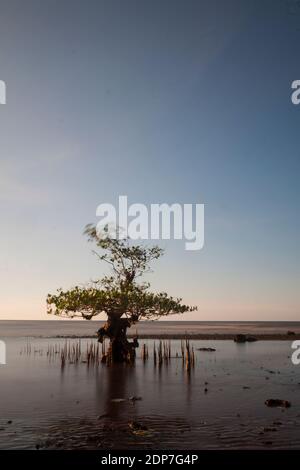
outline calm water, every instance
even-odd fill
[[[36,338],[31,340],[31,354],[26,353],[26,338],[7,338],[7,365],[0,367],[0,448],[5,449],[45,447],[82,448],[236,448],[300,448],[300,367],[291,364],[291,343],[287,341],[262,341],[246,344],[236,344],[231,341],[192,341],[194,348],[208,346],[216,348],[216,352],[206,352],[196,351],[196,367],[189,376],[183,367],[181,359],[175,357],[180,350],[180,341],[172,341],[172,358],[168,366],[163,365],[160,369],[153,364],[152,352],[153,340],[148,340],[151,358],[144,364],[139,351],[135,367],[119,366],[109,367],[102,365],[87,367],[87,363],[67,364],[63,370],[60,366],[59,354],[52,360],[46,355],[50,344],[63,345],[65,340]],[[267,398],[280,398],[292,401],[292,407],[288,409],[268,408],[264,403]],[[141,432],[133,432],[127,424],[131,421],[136,421],[148,429]],[[83,349],[94,340],[80,340]],[[142,397],[140,401],[131,402],[127,399],[132,396]]]

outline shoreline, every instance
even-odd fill
[[[235,333],[197,333],[193,334],[189,333],[169,333],[159,334],[151,333],[147,334],[143,333],[138,335],[132,334],[128,334],[127,337],[131,339],[137,336],[138,339],[167,340],[182,340],[186,339],[193,340],[205,340],[207,341],[212,340],[216,341],[223,340],[234,340],[237,334]],[[254,334],[250,334],[258,341],[291,341],[300,340],[300,333],[296,333],[292,335],[288,334],[276,333]],[[47,336],[41,335],[23,336],[23,338],[54,339],[96,339],[97,335],[75,335],[70,334],[66,335],[55,335]],[[248,333],[237,333],[242,334],[248,335]]]

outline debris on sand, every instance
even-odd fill
[[[249,342],[256,342],[257,340],[257,338],[253,336],[249,335],[246,335],[246,341]]]
[[[291,330],[287,331],[287,335],[290,336],[292,336],[296,334],[294,331],[289,331]]]
[[[287,408],[291,407],[291,402],[287,401],[289,400],[275,399],[268,399],[265,401],[265,405],[269,407],[280,407]]]
[[[136,401],[141,401],[142,399],[142,397],[138,396],[131,396],[130,398],[129,396],[129,401],[135,402]]]
[[[274,443],[271,441],[264,441],[263,444],[267,445],[271,445]]]
[[[136,421],[132,421],[128,423],[129,428],[134,431],[147,431],[148,429],[148,427],[147,426],[140,423]]]
[[[124,402],[129,401],[133,403],[137,401],[141,401],[142,399],[142,397],[138,396],[131,396],[127,399],[128,398],[117,398],[111,399],[111,402],[116,403],[120,403]]]
[[[237,343],[253,342],[257,341],[257,338],[251,335],[242,334],[238,334],[234,337],[234,341]]]
[[[110,417],[109,416],[109,414],[108,413],[104,413],[106,414],[99,415],[97,419],[100,420],[106,418]]]
[[[239,334],[234,337],[234,341],[237,343],[245,343],[246,341],[246,335],[242,334]]]
[[[200,347],[202,348],[197,348],[198,351],[209,352],[215,352],[216,350],[215,348],[207,347]]]

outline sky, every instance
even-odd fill
[[[87,282],[108,272],[91,253],[92,248],[83,235],[85,224],[97,221],[96,208],[101,203],[117,204],[119,195],[127,195],[129,203],[205,203],[205,245],[201,251],[185,251],[184,241],[164,240],[159,243],[166,250],[163,258],[155,263],[149,279],[154,290],[162,290],[198,307],[198,311],[170,319],[195,320],[300,320],[299,180],[300,160],[300,107],[291,103],[291,83],[300,78],[300,8],[295,0],[226,0],[158,0],[42,0],[0,0],[0,79],[6,81],[7,103],[0,106],[0,319],[47,319],[45,300],[47,293]]]

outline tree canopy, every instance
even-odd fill
[[[138,282],[140,277],[145,273],[150,271],[150,265],[152,261],[162,256],[163,250],[157,246],[147,247],[143,245],[135,244],[128,238],[112,237],[107,227],[99,234],[95,225],[88,224],[84,232],[90,242],[94,243],[102,251],[94,251],[99,260],[109,264],[112,272],[110,276],[105,276],[101,279],[83,287],[76,286],[66,291],[59,289],[56,294],[48,294],[47,299],[47,313],[70,318],[79,317],[89,320],[101,313],[106,313],[109,318],[116,318],[126,317],[131,325],[142,319],[157,319],[164,316],[196,310],[196,307],[192,307],[182,304],[182,299],[169,296],[164,292],[156,293],[149,291],[150,284]]]

